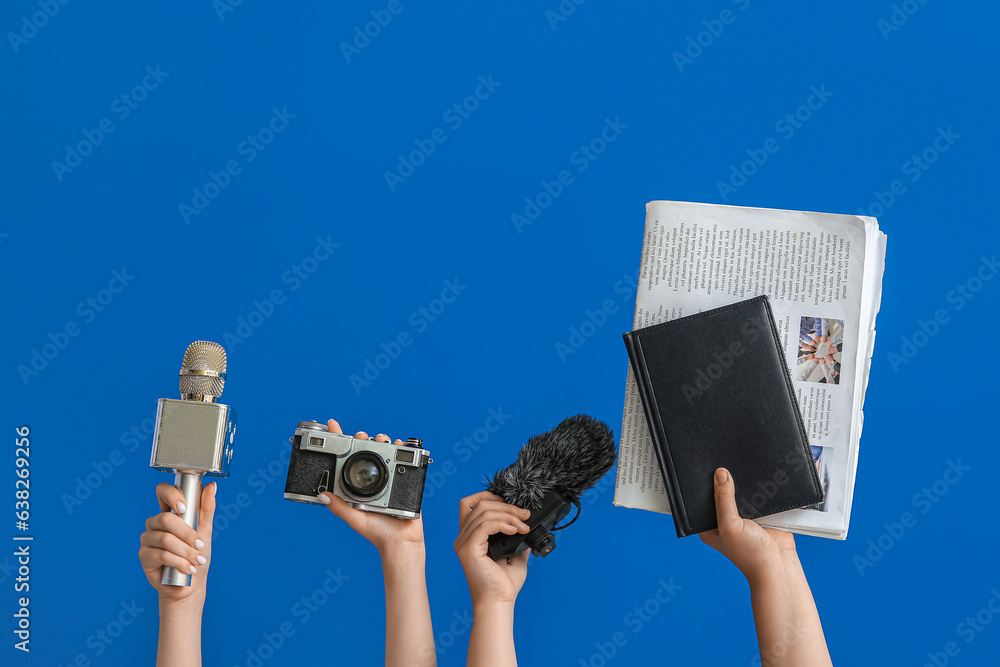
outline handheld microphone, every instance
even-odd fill
[[[179,516],[195,530],[200,507],[201,477],[205,475],[228,477],[235,431],[236,412],[226,405],[215,402],[221,395],[226,379],[227,357],[223,347],[215,342],[195,341],[187,347],[179,374],[181,399],[159,399],[150,466],[162,471],[175,473],[175,487],[183,492],[186,511]],[[163,585],[190,586],[191,575],[166,566],[161,581]]]
[[[610,470],[616,459],[614,436],[607,424],[592,417],[581,414],[566,419],[550,431],[531,437],[518,453],[516,461],[506,468],[497,472],[488,482],[487,490],[501,497],[506,503],[531,510],[532,514],[526,523],[531,529],[527,535],[496,533],[489,538],[489,554],[494,560],[519,554],[529,548],[535,556],[546,557],[555,547],[555,539],[551,531],[564,529],[579,517],[580,497]],[[557,523],[568,515],[572,504],[578,509],[577,516],[568,524],[556,528]]]

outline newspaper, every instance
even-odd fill
[[[819,506],[788,511],[757,520],[761,525],[830,538],[847,538],[863,418],[862,409],[875,336],[874,324],[880,301],[886,239],[875,218],[869,217],[660,201],[648,203],[633,328],[645,327],[764,294],[769,297],[825,497]],[[670,513],[668,499],[632,372],[628,369],[614,505]]]

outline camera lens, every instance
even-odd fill
[[[354,496],[365,498],[371,498],[380,494],[386,486],[388,481],[388,471],[382,460],[375,454],[371,452],[360,452],[351,456],[344,464],[342,481],[347,490]]]

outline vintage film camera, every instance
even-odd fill
[[[290,440],[293,444],[284,494],[285,499],[304,503],[321,504],[317,497],[320,492],[332,492],[357,509],[410,519],[419,518],[427,468],[432,461],[429,451],[422,448],[422,440],[410,437],[404,445],[357,439],[347,435],[330,433],[325,425],[315,421],[300,421],[294,435]]]

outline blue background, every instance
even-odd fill
[[[443,475],[429,483],[424,507],[432,610],[442,665],[462,664],[468,632],[449,636],[451,620],[470,609],[467,587],[453,548],[459,498],[479,490],[484,475],[510,462],[525,439],[575,412],[590,412],[619,431],[627,360],[619,335],[629,329],[647,200],[724,201],[717,184],[771,136],[781,148],[726,200],[730,204],[878,215],[889,242],[850,537],[845,541],[797,539],[835,662],[859,665],[922,664],[954,640],[961,651],[952,664],[986,664],[1000,649],[1000,618],[968,637],[957,626],[984,607],[1000,583],[996,560],[995,340],[998,281],[988,282],[960,310],[947,294],[971,278],[1000,245],[995,213],[997,7],[971,2],[917,4],[894,31],[891,2],[798,6],[718,0],[676,6],[590,1],[556,21],[557,2],[476,5],[403,1],[400,13],[348,61],[342,49],[386,2],[319,8],[247,1],[221,14],[208,0],[179,7],[71,2],[34,31],[22,22],[43,10],[34,2],[15,0],[0,10],[3,142],[0,256],[4,307],[3,531],[13,535],[13,427],[32,428],[32,654],[13,650],[11,547],[0,550],[3,664],[63,665],[82,653],[96,665],[153,664],[157,604],[135,558],[143,522],[156,508],[153,487],[169,477],[148,468],[149,427],[158,398],[176,396],[176,369],[188,342],[202,337],[227,344],[230,375],[224,398],[241,415],[232,477],[219,485],[220,514],[242,492],[251,500],[216,539],[204,631],[206,665],[240,665],[285,620],[297,631],[266,664],[292,665],[335,654],[342,664],[376,664],[382,655],[384,606],[378,555],[365,541],[324,511],[283,501],[283,479],[256,487],[250,476],[276,458],[298,420],[337,417],[346,429],[423,437]],[[595,645],[623,631],[628,639],[611,663],[751,665],[757,649],[746,583],[731,563],[696,539],[677,540],[669,517],[613,507],[610,475],[550,558],[533,562],[517,608],[516,641],[523,664],[601,665]],[[608,298],[618,308],[583,347],[561,359],[555,348]],[[291,607],[322,584],[329,567],[351,577],[305,625]],[[531,224],[517,228],[511,218],[566,168],[574,178]],[[439,127],[448,138],[392,189],[385,176]],[[402,331],[414,342],[358,392],[350,383]],[[939,128],[961,135],[915,182],[903,164],[932,145]],[[599,135],[608,118],[628,125],[583,172],[571,154]],[[813,85],[833,94],[790,138],[774,124],[807,101]],[[491,75],[500,85],[456,129],[443,115]],[[189,221],[180,211],[232,159],[241,170]],[[295,116],[251,162],[239,144],[269,124],[275,108]],[[80,330],[36,376],[17,371],[72,321]],[[146,611],[100,654],[93,636],[133,601]],[[683,588],[638,630],[626,617],[671,579]],[[941,308],[949,319],[902,365],[888,360]],[[915,498],[958,460],[971,469],[924,511]],[[106,119],[115,127],[69,173],[54,166]],[[147,67],[168,73],[124,119],[114,100],[141,84]],[[123,268],[135,278],[98,313],[78,308]],[[412,315],[438,298],[448,279],[467,287],[424,329]],[[79,505],[64,500],[117,450],[123,460]],[[312,254],[320,237],[340,246],[295,288],[290,272]],[[483,427],[492,408],[510,416],[477,452],[454,447]],[[286,300],[241,334],[240,324],[277,288]],[[890,548],[860,574],[857,562],[880,537]],[[897,178],[907,189],[885,208],[870,208]],[[917,518],[899,539],[883,537],[905,511]],[[706,31],[726,8],[734,18],[717,37]],[[679,69],[673,53],[697,54]]]

